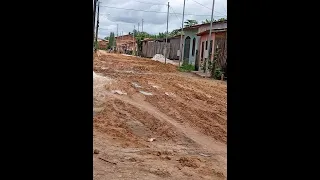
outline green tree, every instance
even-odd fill
[[[162,33],[160,32],[157,37],[160,38],[165,38],[166,37],[166,33]]]
[[[203,24],[208,23],[210,23],[210,20],[206,19],[203,21],[202,22]],[[214,18],[213,21],[214,23]]]
[[[170,37],[175,37],[173,36],[181,35],[181,30],[180,29],[176,29],[176,30],[171,31],[169,34]]]
[[[135,28],[133,31],[134,38],[135,37],[139,36],[138,35],[138,32]]]
[[[217,22],[227,20],[227,18],[221,18],[217,20],[213,19],[213,22]],[[203,25],[205,23],[210,23],[210,20],[206,19],[203,21],[202,20]]]
[[[186,24],[183,26],[188,27],[198,24],[199,23],[195,20],[191,20],[189,19],[183,23]]]
[[[114,32],[110,32],[110,36],[107,38],[109,38],[108,41],[109,39],[108,47],[106,48],[111,49],[109,48],[113,47],[114,44],[116,47],[115,38]]]

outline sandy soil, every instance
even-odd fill
[[[94,145],[96,151],[93,155],[95,180],[112,179],[144,179],[148,180],[159,179],[178,179],[191,180],[198,179],[226,179],[226,149],[227,113],[226,106],[227,84],[223,82],[200,78],[189,73],[178,72],[176,66],[146,59],[107,53],[99,50],[94,60],[94,71],[98,80],[94,80]],[[150,138],[155,138],[151,143]]]

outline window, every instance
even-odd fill
[[[209,52],[207,53],[212,54],[212,46],[213,40],[210,41],[210,45]]]
[[[206,41],[205,51],[206,50],[207,50],[208,45],[208,41]]]
[[[192,47],[192,56],[194,56],[195,52],[195,46],[196,38],[193,38]]]
[[[201,51],[201,56],[203,59],[204,49],[204,42],[202,42]]]

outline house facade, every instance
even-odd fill
[[[211,53],[211,56],[210,61],[213,61],[214,57],[215,50],[222,40],[224,44],[225,39],[226,41],[227,29],[213,29],[211,35],[211,40],[209,44],[208,40],[209,41],[209,30],[204,31],[197,34],[200,38],[199,51],[198,59],[199,59],[197,66],[200,67],[202,67],[206,58],[208,58],[210,53]],[[209,49],[212,45],[213,43],[213,48]]]
[[[195,64],[196,55],[196,51],[198,51],[199,37],[197,36],[198,30],[197,28],[192,28],[184,30],[183,44],[184,48],[183,57],[183,63],[190,64]]]
[[[208,50],[209,46],[209,42],[208,41],[209,39],[210,23],[206,23],[204,24],[196,25],[185,28],[184,29],[184,37],[182,42],[183,48],[183,63],[185,63],[195,65],[197,71],[198,71],[203,64],[205,57],[206,54],[209,54],[210,51]],[[214,47],[216,37],[226,37],[227,25],[227,21],[225,20],[226,21],[214,22],[212,23],[212,27],[211,42]],[[212,48],[211,50],[212,56],[211,55],[211,60],[213,59],[214,49],[216,48]]]
[[[116,41],[116,47],[119,52],[131,51],[137,48],[136,40],[133,36],[132,34],[127,34],[129,35],[126,35],[115,37]]]
[[[98,49],[107,49],[108,43],[110,41],[103,39],[99,39],[97,40],[98,42]]]

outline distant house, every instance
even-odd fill
[[[107,48],[109,41],[107,40],[98,38],[97,40],[98,42],[98,49],[107,49]]]
[[[129,35],[126,35],[115,37],[116,41],[116,47],[119,52],[131,51],[136,50],[137,46],[136,40],[133,36],[132,34],[127,34]]]

